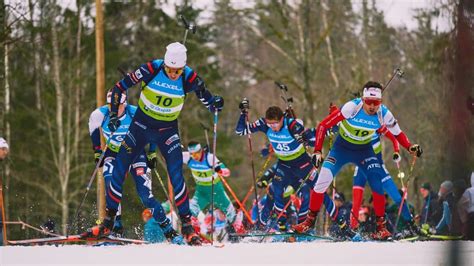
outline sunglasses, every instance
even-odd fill
[[[165,72],[169,75],[172,74],[181,75],[183,73],[184,69],[185,68],[170,68],[166,66],[164,68]]]
[[[378,106],[383,102],[379,99],[369,99],[367,98],[363,100],[365,104],[370,105]]]

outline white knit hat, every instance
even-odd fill
[[[186,47],[182,44],[178,42],[175,42],[170,44],[165,48],[167,49],[164,58],[164,62],[166,66],[173,68],[181,68],[185,66],[186,64],[187,56],[186,51],[187,51]]]
[[[9,149],[9,145],[8,144],[4,138],[0,137],[0,148],[5,148]]]
[[[363,93],[363,98],[375,98],[382,99],[382,90],[380,88],[374,87],[367,87],[369,88],[364,88]]]

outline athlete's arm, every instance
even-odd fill
[[[268,127],[265,122],[264,118],[261,118],[257,120],[253,123],[247,123],[246,118],[246,113],[241,113],[236,128],[236,134],[240,136],[246,135],[254,133],[258,131],[266,132],[268,129]]]
[[[399,143],[394,135],[389,131],[385,125],[383,126],[377,130],[377,133],[379,133],[379,135],[383,135],[386,137],[391,141],[393,146],[394,152],[398,153],[399,151]]]
[[[189,74],[186,74],[186,78],[184,85],[184,89],[185,93],[193,92],[194,91],[196,95],[201,102],[206,108],[210,109],[211,104],[214,103],[214,97],[210,91],[207,88],[204,81],[202,79],[194,70],[191,70]]]
[[[324,120],[320,122],[316,130],[315,135],[315,147],[314,152],[321,152],[327,130],[346,118],[343,114],[344,107],[348,104],[346,104],[342,109],[342,110],[335,111],[328,115]]]
[[[215,159],[215,172],[216,172],[220,175],[226,177],[230,176],[231,171],[227,168],[225,164],[220,161],[216,156]],[[211,164],[213,164],[214,157],[212,153],[208,153],[207,156],[207,161]]]
[[[183,153],[182,151],[183,159],[183,164],[188,164],[191,157],[190,158],[190,153],[188,151],[184,151]]]
[[[92,143],[93,149],[95,151],[101,150],[100,127],[103,122],[105,116],[104,115],[100,110],[99,108],[92,112],[89,118],[88,127],[89,125],[89,131]]]
[[[154,77],[160,66],[157,61],[151,61],[141,65],[139,68],[134,71],[129,73],[122,79],[115,84],[112,90],[111,109],[111,114],[118,114],[118,108],[121,97],[122,92],[126,91],[131,87],[142,81],[147,83]]]
[[[389,110],[386,111],[388,112],[384,115],[383,120],[385,121],[383,121],[389,131],[394,135],[396,139],[402,146],[408,150],[411,145],[411,144],[408,138],[404,132],[403,132],[399,126],[397,121]]]

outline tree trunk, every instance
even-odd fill
[[[82,32],[81,13],[81,9],[80,0],[77,0],[76,3],[78,11],[77,16],[78,27],[76,37],[76,55],[77,59],[76,70],[76,79],[75,77],[76,84],[74,94],[75,98],[74,125],[74,132],[73,157],[77,159],[79,149],[80,133],[80,115],[81,93],[82,89],[81,88],[81,70],[82,66],[81,53],[81,38]]]
[[[327,34],[325,38],[325,42],[326,42],[329,60],[330,66],[330,70],[331,76],[335,84],[335,87],[339,88],[339,82],[338,77],[336,71],[331,42],[330,35],[331,34]],[[326,31],[328,28],[327,16],[327,12],[329,9],[326,0],[321,0],[321,4],[322,10],[321,9],[322,19],[323,25]]]
[[[53,21],[51,31],[53,54],[53,81],[56,97],[56,126],[58,157],[57,163],[58,177],[61,187],[61,193],[67,191],[68,176],[69,174],[66,153],[66,148],[64,132],[63,113],[63,103],[64,93],[61,86],[60,69],[59,44],[56,22]],[[68,204],[63,202],[62,211],[62,221],[67,221],[68,214],[67,210],[68,208]],[[66,234],[66,223],[62,223],[63,233]],[[60,198],[68,197],[62,194]]]
[[[8,40],[5,40],[4,47],[4,71],[5,93],[5,138],[9,143],[11,148],[12,143],[11,138],[11,131],[9,117],[11,107],[10,104],[10,86],[9,79],[10,75],[9,64],[9,47]],[[9,207],[9,195],[8,190],[10,190],[10,173],[11,171],[10,166],[7,162],[5,165],[5,187],[6,189],[4,195],[4,205]],[[4,208],[7,209],[7,207]]]
[[[363,0],[362,5],[363,3],[362,11],[363,27],[362,25],[363,40],[362,44],[367,54],[367,60],[368,74],[371,78],[373,69],[372,68],[372,55],[369,43],[370,43],[371,39],[369,35],[370,35],[370,16],[368,7],[367,0]]]
[[[101,0],[96,0],[96,23],[95,27],[96,31],[95,35],[96,39],[96,87],[97,107],[101,107],[104,103],[105,73],[104,43],[103,16],[102,5]],[[105,189],[103,175],[100,173],[97,177],[97,192],[98,190],[97,199],[97,206],[99,213],[99,219],[103,219],[105,216]]]
[[[41,98],[41,86],[40,81],[41,77],[40,58],[39,45],[37,45],[37,41],[40,41],[40,38],[37,38],[36,29],[34,23],[34,14],[35,6],[32,0],[28,0],[28,3],[30,11],[31,30],[30,41],[32,46],[33,52],[33,80],[35,91],[36,110],[41,111],[42,107]]]

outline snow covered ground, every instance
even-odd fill
[[[59,247],[49,246],[25,247],[0,247],[0,266],[19,265],[197,265],[273,265],[277,264],[292,265],[323,265],[336,264],[359,265],[446,265],[448,249],[450,242],[419,242],[411,243],[407,242],[383,243],[367,242],[363,243],[343,242],[336,243],[330,242],[314,242],[310,243],[270,243],[226,244],[222,249],[210,246],[196,247],[167,245],[169,244],[139,245],[95,247],[88,246],[72,245]],[[460,253],[464,260],[463,265],[474,265],[474,241],[468,242],[460,242]]]

